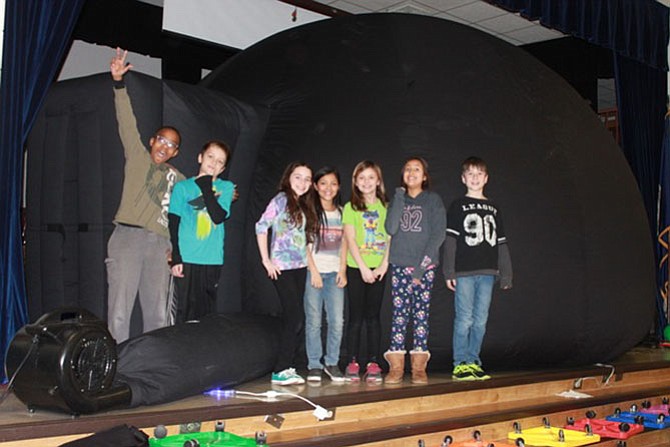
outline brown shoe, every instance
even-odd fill
[[[389,372],[386,376],[384,382],[387,384],[397,384],[401,383],[403,379],[405,359],[406,351],[385,351],[384,356],[385,360],[389,363]]]
[[[415,384],[424,384],[428,383],[428,378],[426,372],[426,368],[428,361],[430,358],[430,351],[410,351],[411,360],[412,376],[411,381]]]

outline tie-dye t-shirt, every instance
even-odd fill
[[[306,252],[305,217],[303,216],[302,223],[298,228],[290,222],[287,207],[287,198],[284,192],[280,192],[274,197],[270,201],[255,227],[256,234],[266,234],[271,228],[271,234],[270,257],[280,270],[291,270],[306,267],[307,263]]]

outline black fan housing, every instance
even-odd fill
[[[104,322],[86,310],[65,308],[55,310],[42,316],[33,324],[27,325],[17,332],[8,349],[5,366],[7,377],[14,377],[13,388],[15,395],[31,409],[40,407],[63,410],[76,414],[92,413],[103,408],[130,403],[130,391],[126,386],[114,387],[113,382],[117,363],[116,344]]]

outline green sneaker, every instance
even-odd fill
[[[455,366],[452,373],[452,379],[459,381],[473,381],[478,380],[473,371],[470,364],[466,364],[465,362],[461,362],[460,364]]]
[[[283,385],[293,385],[304,384],[304,380],[301,376],[297,374],[294,368],[288,368],[277,373],[273,372],[272,374],[271,381],[272,384]]]
[[[475,363],[470,363],[472,364],[468,364],[473,376],[478,380],[487,380],[491,378],[491,376],[485,373],[485,372],[479,364]]]

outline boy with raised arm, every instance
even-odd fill
[[[131,315],[138,292],[143,318],[143,332],[166,326],[166,313],[170,276],[168,261],[171,249],[168,230],[168,208],[171,192],[175,183],[184,178],[181,173],[166,162],[178,154],[181,139],[178,130],[169,126],[160,127],[149,140],[149,152],[142,141],[123,77],[133,66],[126,63],[127,52],[118,48],[110,64],[110,72],[113,80],[114,100],[119,133],[125,155],[124,180],[121,201],[114,220],[115,228],[108,242],[108,256],[106,260],[108,287],[108,327],[118,344],[129,338]]]

